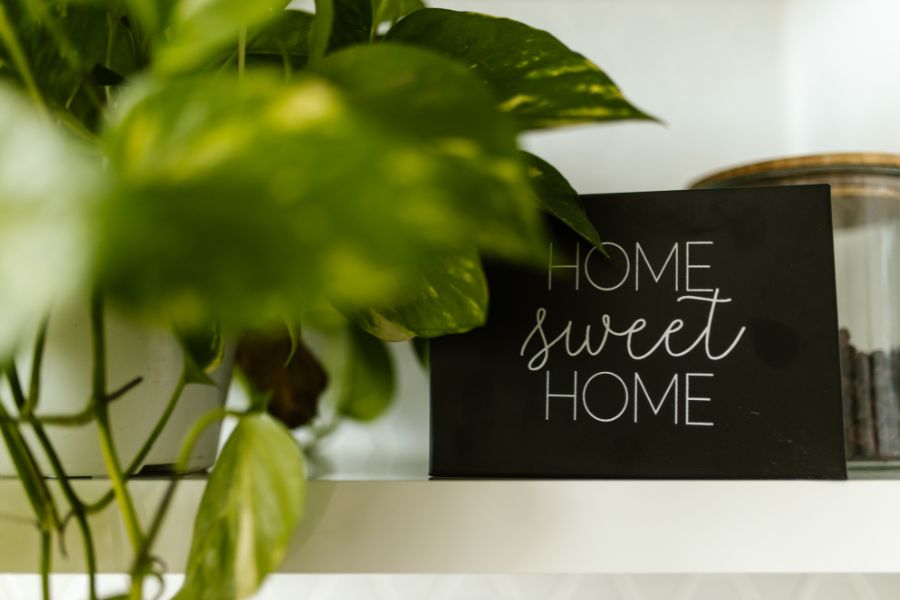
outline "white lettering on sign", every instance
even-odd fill
[[[570,319],[552,319],[547,307],[536,309],[533,325],[521,345],[519,353],[530,371],[546,370],[545,421],[560,413],[551,409],[551,405],[564,404],[571,407],[571,419],[578,420],[579,412],[599,423],[617,422],[629,414],[635,424],[643,417],[671,419],[672,424],[691,427],[714,426],[706,403],[712,402],[711,398],[691,389],[702,385],[698,379],[715,377],[713,373],[687,372],[673,374],[664,387],[656,380],[652,382],[654,391],[648,390],[648,381],[637,371],[625,377],[606,369],[598,369],[580,384],[578,371],[572,371],[571,384],[563,389],[555,387],[563,374],[555,375],[552,388],[550,366],[552,357],[598,357],[598,365],[602,365],[602,355],[614,345],[634,361],[642,361],[656,355],[677,359],[688,356],[699,356],[714,363],[725,359],[738,348],[747,330],[746,325],[723,335],[718,330],[716,316],[728,308],[733,298],[724,297],[719,287],[701,287],[696,271],[705,271],[704,283],[711,280],[714,242],[706,240],[689,240],[652,254],[639,242],[627,247],[611,241],[602,244],[606,257],[595,247],[586,252],[576,243],[573,253],[563,253],[551,245],[547,280],[548,290],[569,285],[574,293],[661,293],[666,285],[675,293],[673,305],[686,307],[685,314],[661,319],[657,315],[621,320],[608,313],[601,314],[591,323],[577,323]],[[705,306],[703,320],[696,320],[696,305]],[[564,279],[554,278],[562,269],[574,276]]]

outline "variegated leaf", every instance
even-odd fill
[[[402,341],[416,336],[428,338],[457,333],[462,333],[483,325],[486,319],[488,302],[488,287],[477,253],[473,252],[445,257],[432,263],[403,298],[403,303],[366,308],[352,313],[352,318],[358,325],[371,334],[386,341]]]
[[[592,122],[628,119],[649,119],[653,118],[631,105],[608,76],[587,58],[571,50],[551,34],[509,19],[443,9],[425,9],[416,12],[399,22],[387,35],[387,39],[420,45],[455,58],[464,63],[498,92],[500,109],[515,116],[523,129],[534,129]]]
[[[265,577],[281,563],[287,546],[302,514],[305,487],[302,454],[299,446],[286,429],[269,416],[258,414],[242,418],[224,447],[210,476],[197,513],[184,586],[176,596],[176,600],[241,600],[254,594]]]

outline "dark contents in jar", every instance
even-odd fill
[[[851,343],[850,331],[841,328],[839,335],[841,379],[847,456],[851,459],[900,459],[900,394],[900,348],[888,351],[878,350],[867,353],[857,350]]]

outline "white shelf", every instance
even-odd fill
[[[281,573],[571,573],[900,572],[900,517],[900,481],[776,482],[518,481],[310,481],[305,522],[295,536]],[[39,541],[31,526],[6,519],[10,515],[27,515],[28,507],[14,479],[0,481],[4,517],[0,522],[0,572],[35,572]],[[205,486],[201,479],[182,484],[156,550],[173,573],[184,568],[194,513]],[[103,572],[122,572],[128,567],[128,541],[113,509],[96,517],[97,547]],[[140,512],[146,521],[165,489],[161,481],[139,481],[132,484]],[[67,542],[71,559],[57,558],[54,567],[58,572],[79,572],[81,555],[76,529],[71,526]],[[82,481],[79,486],[86,494],[103,492],[106,481]]]

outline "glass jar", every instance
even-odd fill
[[[840,344],[840,356],[847,456],[859,466],[900,462],[900,155],[880,154],[826,154],[760,162],[716,173],[693,183],[692,188],[746,187],[809,184],[831,184]]]

